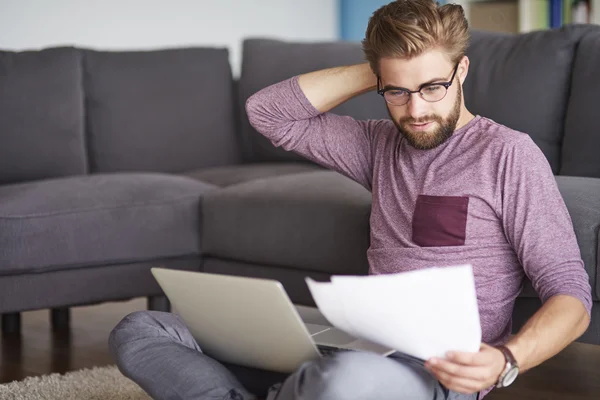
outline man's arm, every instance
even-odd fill
[[[507,347],[511,350],[522,372],[530,369],[540,364],[558,353],[584,333],[591,321],[588,312],[579,299],[566,295],[556,295],[547,300],[544,304],[528,321],[518,334],[507,343]],[[456,392],[469,394],[484,390],[496,384],[505,364],[505,357],[497,348],[482,344],[480,351],[476,353],[454,352],[448,353],[445,359],[430,359],[425,364],[426,368],[447,388]]]
[[[530,369],[540,364],[558,353],[584,333],[590,324],[590,317],[582,302],[578,299],[567,295],[557,295],[550,298],[528,321],[517,334],[507,344],[517,361],[522,372]]]
[[[591,305],[591,289],[588,276],[584,268],[571,220],[548,163],[542,152],[529,137],[524,137],[507,150],[505,169],[500,173],[502,181],[497,213],[502,216],[504,231],[526,273],[544,304],[528,321],[518,334],[509,340],[507,346],[515,357],[522,371],[533,368],[556,354],[584,333],[589,324]],[[498,349],[482,344],[479,353],[449,353],[446,360],[429,360],[425,365],[449,389],[463,393],[474,393],[495,384],[505,364],[504,356]]]
[[[506,345],[512,352],[519,365],[521,373],[538,365],[557,354],[573,341],[583,334],[589,325],[590,319],[588,312],[579,299],[566,295],[557,295],[550,298],[528,321],[518,334],[513,337]],[[505,361],[504,355],[496,348],[483,344],[478,353],[452,352],[448,353],[445,359],[432,359],[427,361],[425,365],[444,386],[456,392],[469,394],[484,390],[496,384],[501,373],[504,369]]]
[[[556,181],[544,155],[528,136],[515,145],[508,155],[504,175],[503,193],[499,207],[503,215],[504,230],[528,276],[544,304],[508,344],[522,369],[527,370],[538,365],[559,352],[584,333],[589,324],[592,303],[589,277],[584,268],[571,219],[557,186]]]
[[[375,131],[382,121],[358,121],[350,117],[331,114],[327,111],[357,95],[373,89],[376,85],[376,78],[369,68],[368,64],[333,68],[304,74],[270,86],[260,91],[249,98],[246,104],[247,113],[252,126],[271,141],[274,145],[299,154],[323,166],[339,171],[370,189],[372,177],[371,141]]]

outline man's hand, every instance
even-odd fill
[[[426,361],[425,366],[437,379],[442,384],[447,388],[455,392],[466,394],[472,394],[487,388],[497,383],[498,378],[503,370],[506,363],[504,356],[500,350],[483,343],[482,344],[478,353],[458,352],[449,352],[445,359],[433,358]]]

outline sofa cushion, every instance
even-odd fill
[[[232,186],[207,194],[203,201],[203,219],[202,224],[203,252],[208,256],[264,265],[337,274],[365,274],[368,270],[366,252],[369,245],[369,222],[371,194],[357,183],[335,172],[329,171],[319,171],[287,176],[256,180]]]
[[[600,281],[597,276],[600,270],[600,240],[599,236],[600,228],[600,179],[596,178],[557,176],[556,178],[557,184],[571,217],[584,264],[590,278],[590,282],[592,287],[594,300],[600,300]]]
[[[465,104],[472,113],[483,115],[511,128],[529,134],[546,156],[555,174],[559,172],[561,144],[563,136],[567,101],[569,94],[572,65],[578,39],[588,30],[581,26],[571,26],[560,29],[540,31],[518,35],[476,31],[472,31],[472,38],[467,54],[470,59],[469,73],[464,85]]]
[[[47,50],[18,52],[0,51],[0,184],[86,173],[87,169],[84,140],[84,105],[81,66],[81,53],[72,48],[52,48]]]
[[[216,167],[191,171],[183,175],[221,187],[229,186],[253,180],[271,177],[322,170],[322,168],[312,163],[287,162],[285,163],[274,163],[246,164],[220,167]]]
[[[266,39],[248,39],[243,42],[243,49],[242,72],[239,83],[239,92],[241,120],[240,125],[243,142],[245,146],[244,153],[247,161],[280,161],[305,160],[301,156],[275,147],[252,127],[248,120],[245,109],[245,102],[254,93],[270,85],[299,74],[321,69],[364,62],[364,56],[361,49],[360,43],[342,42],[298,43]],[[357,97],[335,108],[331,112],[342,115],[349,115],[358,119],[376,119],[389,118],[383,99],[372,91]]]
[[[199,229],[200,197],[215,187],[188,178],[161,174],[105,174],[54,179],[37,182],[0,186],[0,274],[4,275],[119,263],[138,262],[173,257],[196,255],[200,254]]]
[[[235,135],[235,118],[232,79],[227,50],[212,48],[188,48],[149,51],[114,52],[102,51],[85,51],[84,66],[87,114],[91,168],[93,172],[140,171],[181,172],[199,168],[231,164],[238,160],[238,146]]]
[[[561,175],[600,177],[600,119],[597,113],[600,102],[600,26],[595,29],[584,37],[578,45],[573,68],[571,88],[566,119],[565,135],[563,143]]]

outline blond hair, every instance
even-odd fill
[[[376,10],[370,19],[362,45],[365,57],[374,73],[379,74],[379,60],[383,57],[411,59],[429,50],[438,49],[445,52],[452,63],[458,63],[464,55],[469,41],[468,24],[463,9],[460,5],[452,4],[440,5],[432,0],[396,0]]]

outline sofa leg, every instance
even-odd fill
[[[67,307],[63,308],[54,308],[50,310],[51,316],[51,322],[52,330],[56,332],[59,331],[64,331],[69,330],[70,326],[70,308]]]
[[[170,312],[171,309],[169,299],[164,295],[158,295],[154,296],[147,296],[147,306],[148,310],[161,311],[166,312]]]
[[[14,334],[19,334],[21,331],[21,314],[17,312],[18,313],[4,313],[1,318],[2,324],[2,330],[3,334],[9,335]]]

